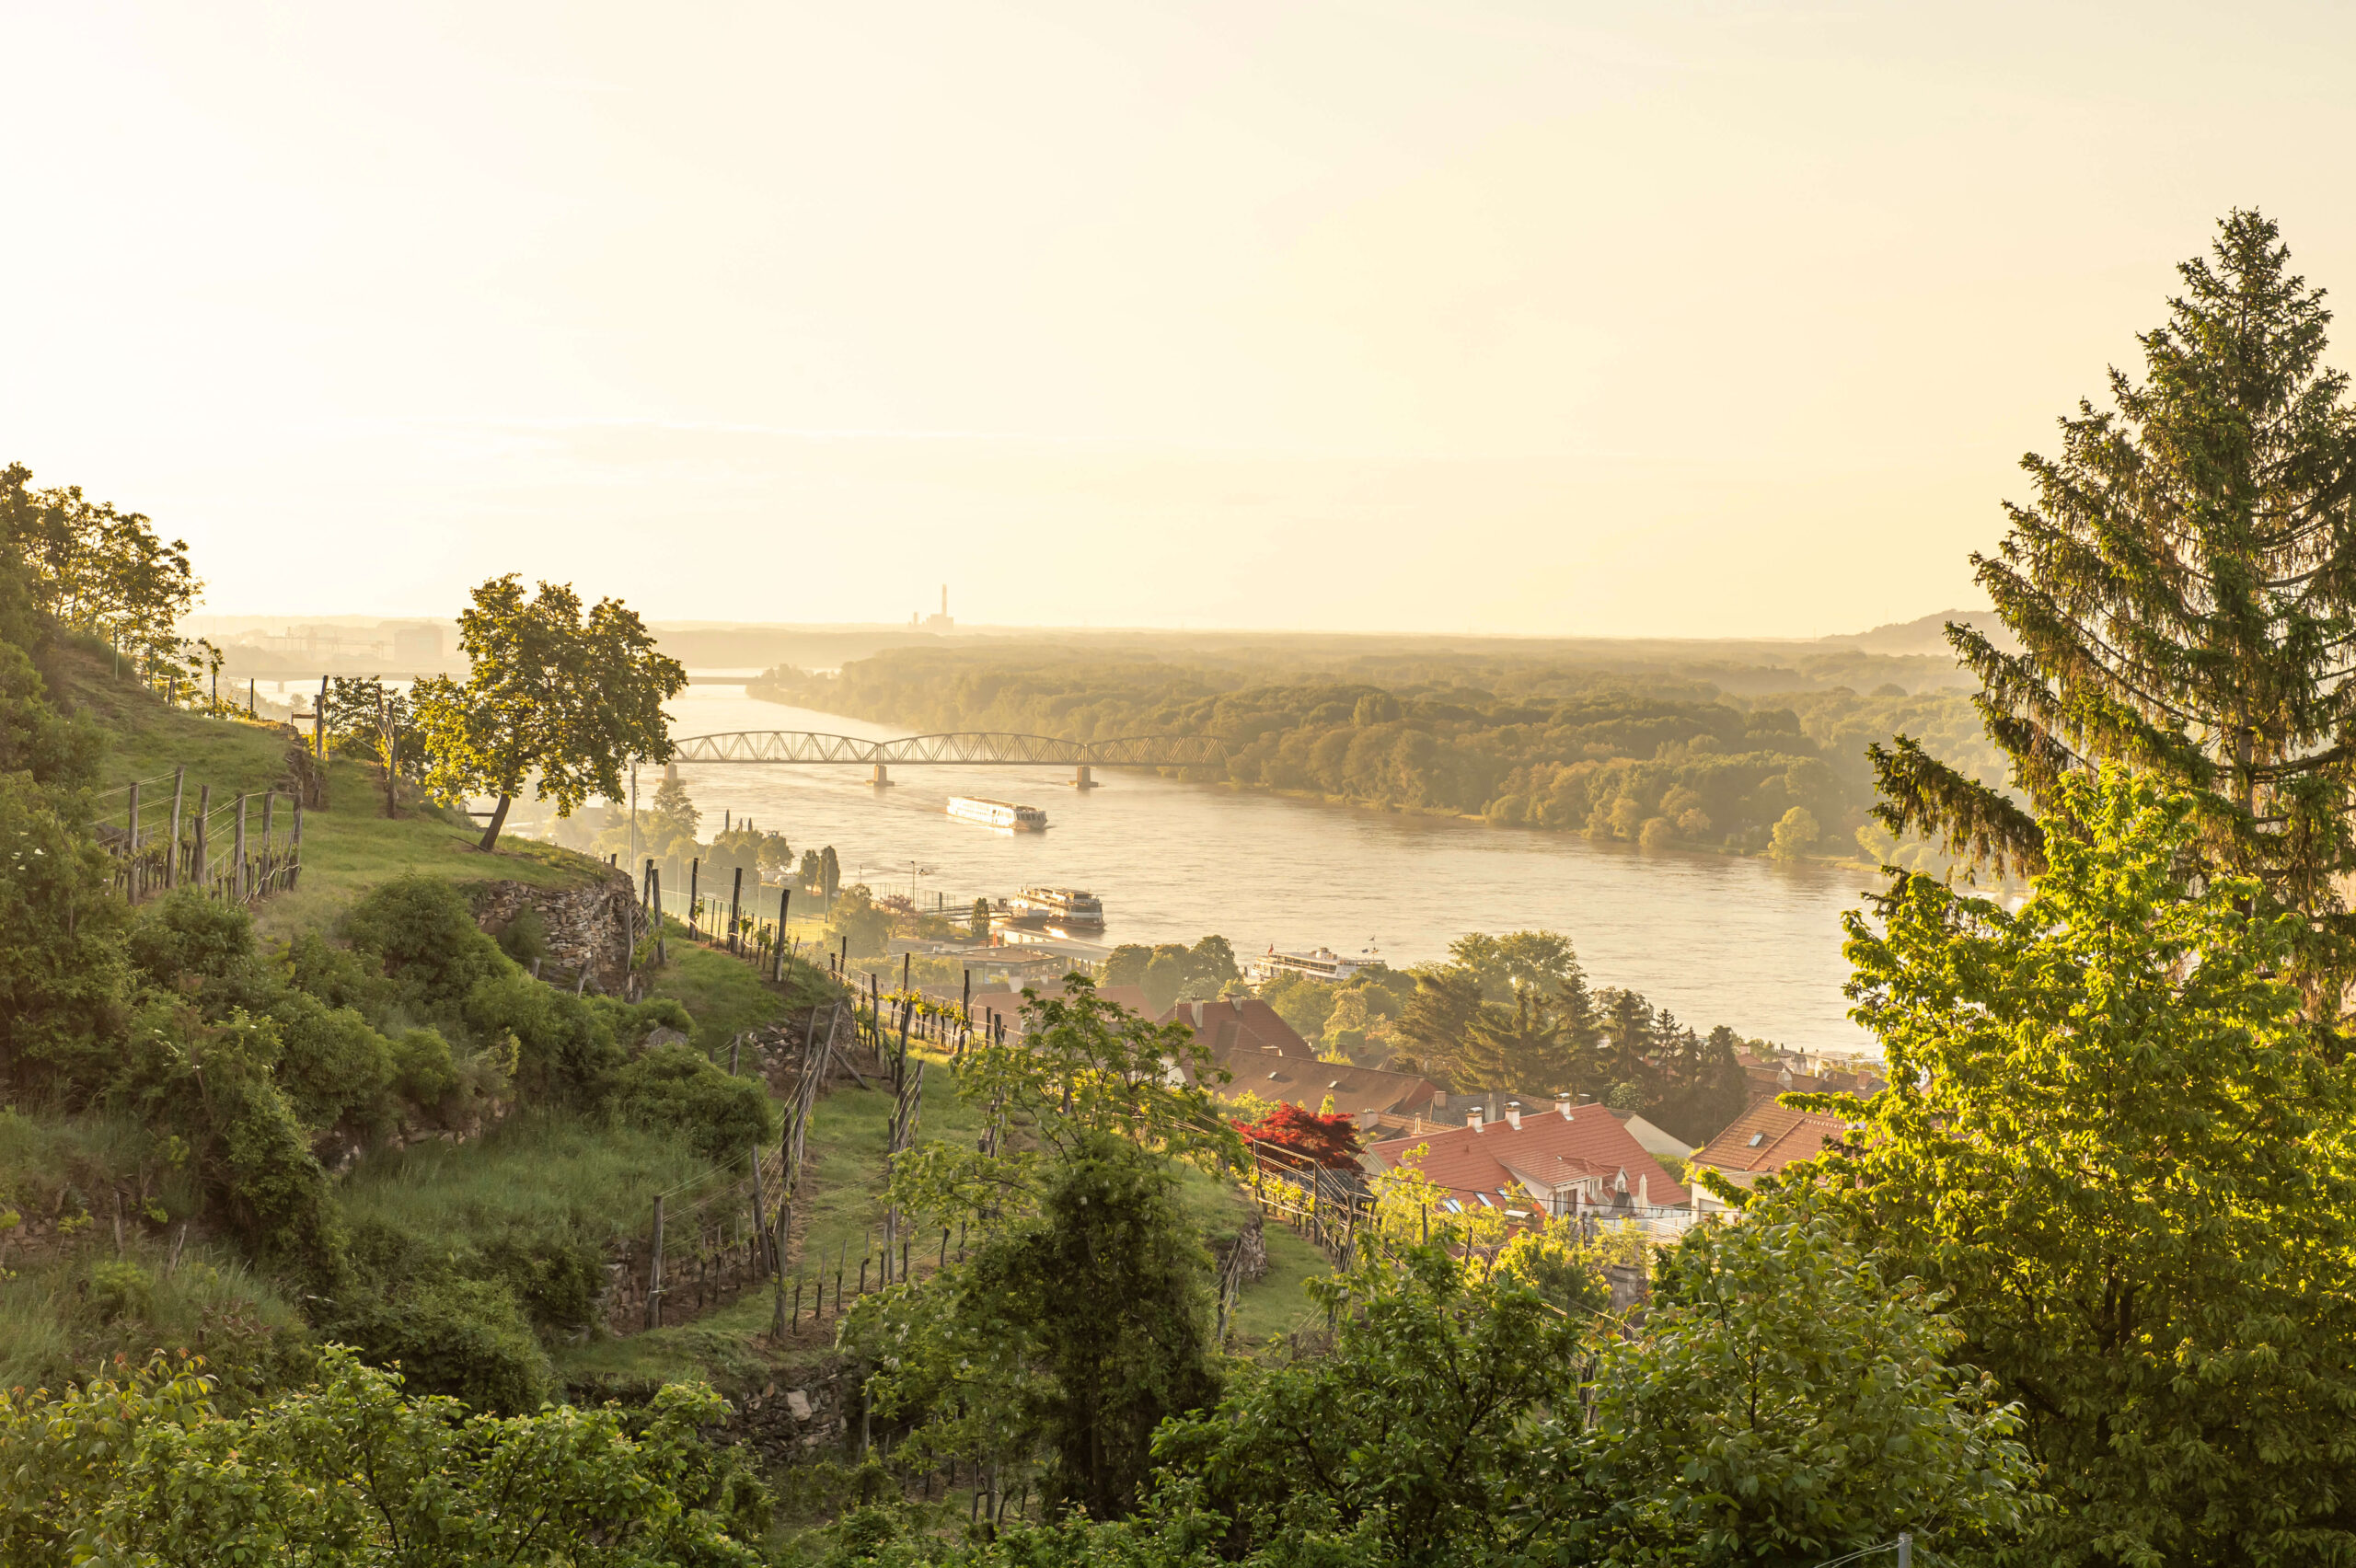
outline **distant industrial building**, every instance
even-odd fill
[[[396,628],[393,637],[393,657],[397,663],[408,668],[437,667],[443,657],[443,633],[438,627],[425,626]]]

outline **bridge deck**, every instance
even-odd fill
[[[1192,767],[1219,764],[1225,757],[1224,744],[1205,736],[1143,736],[1087,742],[1011,732],[947,732],[876,741],[821,732],[772,731],[723,732],[678,739],[675,759],[678,762],[791,765],[1148,767]]]

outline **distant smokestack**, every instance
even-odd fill
[[[941,613],[945,617],[947,614],[947,592],[945,583],[941,586]]]

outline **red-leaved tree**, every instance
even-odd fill
[[[1257,1124],[1233,1124],[1248,1137],[1274,1144],[1329,1168],[1357,1169],[1360,1146],[1353,1119],[1345,1113],[1320,1114],[1290,1103],[1279,1103]]]

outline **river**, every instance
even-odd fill
[[[902,767],[885,790],[852,767],[690,765],[680,769],[710,835],[725,811],[785,835],[795,850],[834,845],[848,881],[960,905],[1036,883],[1084,887],[1104,899],[1108,942],[1193,941],[1209,931],[1226,935],[1239,952],[1326,946],[1346,954],[1372,946],[1394,967],[1437,959],[1465,931],[1550,928],[1570,937],[1592,985],[1631,987],[1702,1030],[1724,1022],[1740,1032],[1812,1050],[1872,1050],[1873,1041],[1845,1017],[1841,917],[1873,879],[1862,870],[1680,852],[1649,853],[1567,835],[1345,808],[1113,769],[1096,790],[1074,790],[1068,768]],[[907,731],[747,698],[742,685],[706,684],[700,679],[668,707],[676,737],[744,730],[812,730],[874,740]],[[1047,811],[1048,832],[1009,836],[945,816],[946,797],[960,793],[1018,801]],[[641,777],[642,808],[655,781]]]

